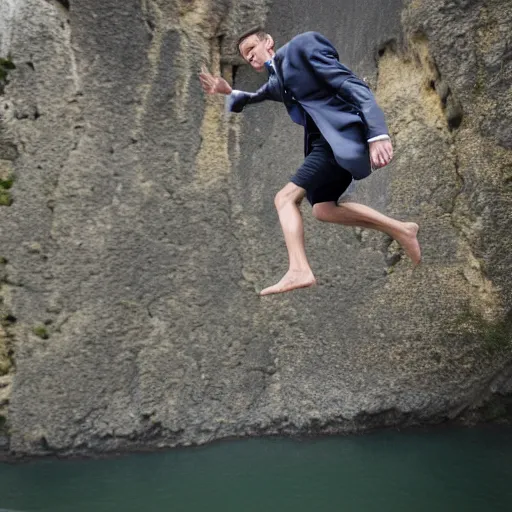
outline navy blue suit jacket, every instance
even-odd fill
[[[270,80],[254,93],[234,90],[229,98],[228,109],[234,112],[241,112],[246,105],[268,100],[284,102],[289,114],[293,121],[306,127],[304,110],[310,115],[332,149],[337,162],[351,173],[355,179],[366,178],[371,172],[371,167],[367,140],[378,135],[389,134],[383,113],[368,86],[349,69],[340,63],[337,51],[328,39],[316,32],[307,32],[294,37],[291,41],[277,51],[274,58],[274,66],[278,80]],[[306,130],[305,152],[308,147]]]

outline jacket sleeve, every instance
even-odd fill
[[[367,139],[369,139],[383,135],[388,135],[388,130],[383,111],[381,110],[376,101],[373,94],[367,85],[359,79],[355,77],[351,77],[344,81],[339,92],[340,96],[348,102],[355,106],[358,110],[367,128]]]
[[[237,113],[242,112],[245,106],[249,104],[253,104],[262,102],[266,100],[280,101],[275,95],[271,89],[268,82],[267,82],[254,93],[247,92],[233,89],[230,95],[227,96],[225,104],[226,110]]]
[[[378,105],[374,96],[369,87],[348,68],[339,62],[336,50],[324,39],[321,44],[311,45],[307,56],[314,74],[345,101],[357,109],[367,128],[367,139],[388,134],[388,130],[383,112]]]

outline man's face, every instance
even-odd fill
[[[271,51],[274,43],[270,37],[260,40],[257,34],[253,34],[242,41],[239,47],[241,55],[255,70],[259,72],[264,70],[264,63],[272,58]]]

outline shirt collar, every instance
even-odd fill
[[[275,73],[275,54],[271,59],[265,62],[264,64],[269,74],[271,74]]]

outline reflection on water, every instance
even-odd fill
[[[300,441],[285,439],[258,439],[224,442],[205,447],[172,450],[163,453],[131,455],[112,459],[71,461],[45,460],[15,465],[0,464],[0,508],[23,511],[124,512],[136,511],[203,512],[303,512],[339,511],[348,512],[473,512],[512,511],[512,429],[445,430],[440,429],[429,432],[384,432],[361,436],[313,439]]]

